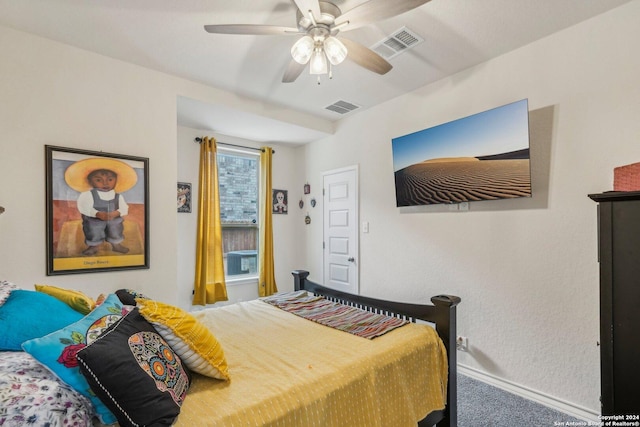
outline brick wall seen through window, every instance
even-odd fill
[[[258,244],[259,226],[258,222],[259,164],[259,157],[255,155],[221,151],[217,154],[220,195],[221,219],[223,230],[223,248],[225,263],[225,273],[228,279],[244,278],[257,276]]]

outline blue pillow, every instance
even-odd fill
[[[61,301],[49,295],[40,292],[18,289],[13,289],[4,303],[0,307],[0,350],[20,351],[22,342],[35,338],[41,337],[79,320],[84,316]]]
[[[111,325],[115,323],[128,311],[115,294],[110,294],[103,303],[81,319],[45,336],[27,341],[22,344],[22,348],[59,377],[63,381],[80,393],[90,399],[102,424],[111,424],[116,422],[116,418],[95,394],[78,368],[76,353],[83,348],[90,344]]]

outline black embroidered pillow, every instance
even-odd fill
[[[176,354],[150,323],[141,316],[137,307],[121,319],[94,342],[77,353],[80,370],[95,393],[112,412],[122,427],[141,425],[171,425],[179,414],[190,383],[190,374]]]
[[[134,306],[136,306],[135,298],[150,299],[146,295],[131,289],[118,289],[115,293],[123,304]]]

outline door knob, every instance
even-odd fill
[[[354,257],[350,257],[346,260],[350,262],[355,262],[355,258]]]

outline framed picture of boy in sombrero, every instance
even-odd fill
[[[47,275],[111,271],[112,270],[149,268],[148,227],[148,158],[51,146],[45,147],[46,165],[47,262]]]

